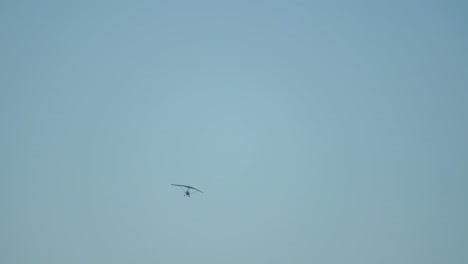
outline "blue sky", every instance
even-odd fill
[[[73,2],[1,1],[0,6],[0,212],[0,263],[9,263],[271,263],[468,263],[468,220],[468,5],[462,1],[341,1],[83,1]],[[170,183],[193,185],[206,193],[187,198]]]

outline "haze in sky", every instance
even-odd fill
[[[468,6],[466,1],[173,1],[1,1],[0,11],[0,263],[30,264],[135,263],[270,263],[390,264],[468,263]],[[188,198],[172,184],[190,185],[205,191]]]

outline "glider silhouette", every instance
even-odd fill
[[[190,197],[191,192],[189,191],[191,190],[195,190],[201,193],[202,193],[204,192],[200,190],[191,186],[185,185],[175,184],[171,184],[171,185],[183,188],[187,188],[186,189],[184,192],[184,196],[186,196]]]

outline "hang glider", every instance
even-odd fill
[[[182,188],[186,188],[186,190],[184,192],[184,196],[186,196],[190,197],[191,192],[189,191],[191,190],[195,190],[201,193],[202,193],[204,192],[194,187],[186,185],[175,184],[171,184],[172,186],[176,186]]]

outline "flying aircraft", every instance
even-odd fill
[[[186,196],[190,197],[190,190],[192,189],[197,191],[203,193],[202,191],[191,186],[186,185],[172,184],[171,185],[183,188],[187,188],[186,189],[184,192],[184,196]]]

